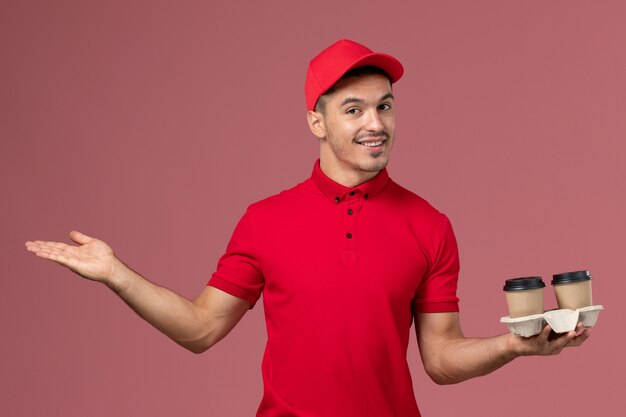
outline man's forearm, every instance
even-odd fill
[[[163,333],[185,348],[195,352],[200,352],[207,348],[209,334],[211,330],[208,318],[203,316],[193,302],[166,288],[156,285],[144,278],[122,262],[118,260],[114,263],[114,271],[110,279],[104,283],[140,316]]]
[[[416,331],[422,359],[426,371],[433,381],[439,384],[450,384],[460,382],[475,377],[485,375],[496,370],[519,356],[530,355],[556,355],[566,346],[580,346],[589,336],[591,330],[578,326],[577,330],[562,334],[555,338],[550,338],[551,329],[546,325],[539,335],[526,338],[514,335],[510,333],[489,338],[465,338],[461,330],[458,313],[427,313],[416,315]]]
[[[440,346],[441,351],[436,366],[429,374],[434,381],[439,384],[452,384],[476,377],[486,375],[500,368],[520,355],[512,352],[508,348],[508,334],[483,339],[475,338],[462,338],[451,340]]]

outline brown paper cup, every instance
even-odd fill
[[[570,309],[574,310],[580,308],[590,306],[592,305],[592,289],[591,280],[579,282],[555,285],[553,286],[555,293],[558,305],[560,309]]]
[[[545,285],[540,276],[534,277],[529,277],[515,278],[506,280],[503,289],[505,293],[509,311],[511,318],[523,317],[538,314],[544,313],[544,289]]]
[[[507,291],[505,294],[507,301],[510,317],[513,318],[528,316],[536,314],[542,314],[544,311],[544,288],[539,288],[537,289],[533,289],[521,291]]]
[[[576,271],[553,275],[552,285],[557,299],[557,303],[560,309],[569,309],[573,310],[592,305],[592,295],[591,276],[589,271]]]

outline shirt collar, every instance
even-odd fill
[[[325,175],[321,169],[320,164],[319,158],[315,163],[313,170],[312,177],[315,184],[324,195],[331,200],[336,203],[342,202],[349,193],[361,193],[365,199],[375,195],[383,190],[389,181],[389,176],[386,168],[382,169],[375,177],[355,187],[347,187],[334,181]]]

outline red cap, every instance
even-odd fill
[[[350,40],[343,39],[336,42],[321,52],[309,62],[305,84],[305,96],[308,110],[313,110],[320,96],[328,90],[348,71],[355,68],[365,66],[373,66],[378,67],[385,71],[393,83],[399,80],[403,74],[403,66],[398,60],[391,56],[383,53],[376,53],[362,45]]]

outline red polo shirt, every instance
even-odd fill
[[[262,366],[264,393],[257,415],[265,417],[292,416],[304,417],[419,416],[406,356],[413,313],[446,312],[459,311],[456,290],[459,267],[457,246],[449,220],[421,198],[392,181],[384,169],[372,180],[353,188],[342,186],[324,175],[317,160],[311,178],[286,191],[251,205],[240,221],[209,285],[249,301],[252,307],[263,293],[268,338]]]

